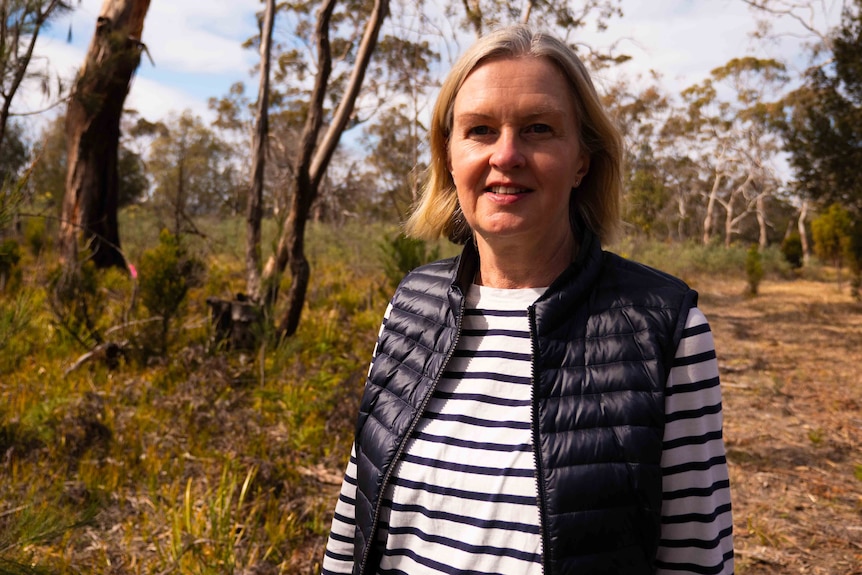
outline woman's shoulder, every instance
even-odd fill
[[[656,268],[621,256],[612,252],[603,251],[603,268],[606,273],[612,273],[632,283],[633,287],[644,288],[662,288],[684,292],[688,292],[692,290],[685,281],[673,275]]]

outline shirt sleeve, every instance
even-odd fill
[[[339,497],[335,507],[332,525],[323,560],[321,575],[350,575],[353,571],[354,563],[355,505],[356,492],[357,488],[356,447],[354,442],[344,477]],[[392,308],[391,301],[386,310],[378,335],[383,331]],[[377,355],[377,345],[375,345],[369,372]]]
[[[353,570],[354,533],[355,527],[356,464],[354,444],[347,467],[338,500],[336,504],[332,525],[323,560],[321,575],[350,575]]]
[[[656,563],[658,575],[706,574],[729,575],[734,571],[730,487],[722,431],[722,408],[719,375],[713,338],[706,318],[698,308],[690,311],[667,383],[665,403],[666,420],[661,464],[663,476],[663,494],[661,536]]]

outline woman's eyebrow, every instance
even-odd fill
[[[541,106],[524,115],[519,117],[519,120],[528,122],[537,119],[546,118],[550,116],[555,117],[563,116],[564,112],[561,108],[554,106]],[[454,115],[454,119],[463,122],[472,122],[494,120],[496,117],[496,114],[470,111],[465,111]]]

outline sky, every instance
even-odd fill
[[[143,41],[152,59],[143,58],[125,105],[153,122],[187,109],[208,118],[207,99],[225,95],[233,83],[243,80],[249,88],[249,96],[254,99],[257,82],[252,70],[258,58],[255,50],[242,48],[242,43],[257,32],[255,12],[263,6],[259,0],[153,0],[144,25]],[[707,77],[710,71],[732,58],[750,54],[763,57],[775,57],[802,64],[803,51],[800,38],[787,37],[777,45],[753,44],[750,35],[757,25],[754,17],[742,0],[623,0],[624,17],[612,20],[609,30],[601,35],[585,30],[583,39],[600,47],[618,40],[618,51],[633,57],[618,71],[631,78],[656,70],[668,90],[676,92]],[[56,20],[47,35],[40,37],[37,49],[41,62],[70,81],[83,60],[103,0],[82,0],[71,14]],[[31,89],[16,101],[15,111],[36,111],[46,105],[36,90]],[[787,33],[800,30],[787,20],[778,26]],[[839,16],[837,6],[829,17],[836,22]]]

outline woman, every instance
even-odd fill
[[[584,66],[570,49],[556,39],[521,26],[500,30],[480,40],[460,59],[443,84],[432,118],[430,178],[406,229],[418,238],[448,237],[466,245],[461,256],[419,268],[404,278],[386,312],[362,400],[355,441],[322,567],[324,574],[555,574],[729,573],[733,571],[729,485],[724,454],[718,373],[709,325],[696,306],[696,294],[679,280],[601,250],[617,226],[621,187],[622,140],[603,108]]]

